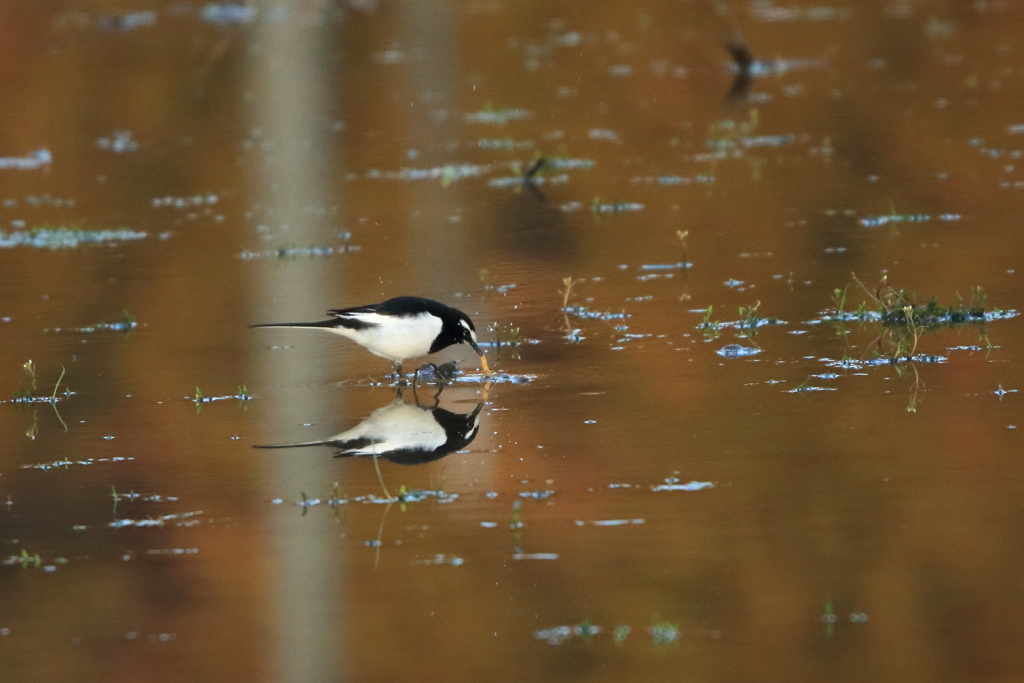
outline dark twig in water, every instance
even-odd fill
[[[526,172],[524,175],[524,181],[530,182],[546,163],[546,159],[540,156]]]
[[[523,175],[523,186],[541,202],[545,201],[545,196],[537,186],[535,179],[538,172],[543,168],[546,163],[546,158],[540,157],[534,163]]]
[[[742,102],[748,97],[753,79],[752,74],[752,66],[755,60],[746,43],[741,39],[737,38],[725,43],[724,47],[730,54],[737,67],[737,72],[726,98],[730,102]]]
[[[725,44],[725,48],[727,49],[740,70],[749,73],[752,65],[755,61],[747,45],[740,38]]]
[[[373,455],[372,458],[377,476],[378,479],[386,498],[390,501],[392,497],[385,484],[382,476],[379,464],[379,455]]]
[[[388,501],[379,526],[378,533],[375,543],[374,571],[378,568],[379,564],[382,542],[383,533],[387,517],[394,501],[388,494]],[[376,464],[377,457],[373,457]]]

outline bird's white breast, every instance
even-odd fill
[[[423,313],[413,316],[388,316],[375,313],[358,313],[349,317],[375,326],[358,330],[339,327],[331,330],[364,346],[373,354],[393,361],[397,361],[427,355],[434,340],[441,332],[442,322],[439,318],[428,313]]]

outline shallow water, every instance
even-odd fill
[[[186,3],[0,8],[0,399],[0,675],[5,680],[479,680],[742,680],[1015,680],[1024,676],[1024,464],[1020,461],[1023,235],[1019,228],[1024,134],[1019,8],[1011,3],[849,5],[545,3],[482,1],[349,3]],[[476,434],[464,447],[416,466],[354,456],[331,458],[337,448],[253,449],[327,439],[358,427],[396,400],[387,361],[318,331],[248,329],[248,324],[320,319],[326,310],[403,294],[435,297],[472,315],[498,382],[482,383],[472,350],[456,346],[431,361],[460,360],[463,372],[449,387],[402,391],[410,421],[480,411]],[[886,326],[875,317],[882,278],[920,303],[984,308],[986,323]],[[722,45],[744,39],[755,57],[747,88]]]

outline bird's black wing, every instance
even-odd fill
[[[367,314],[380,313],[379,309],[380,304],[364,306],[343,309],[330,309],[327,314],[334,316],[335,320],[332,321],[335,326],[343,327],[356,330],[363,330],[372,328],[378,326],[378,323],[369,322],[360,318],[360,314]]]
[[[375,314],[400,318],[405,317],[411,317],[426,313],[442,318],[454,316],[454,310],[442,303],[429,299],[411,296],[402,296],[389,299],[381,303],[345,309],[334,309],[327,312],[339,318],[344,326],[359,329],[365,329],[365,327],[357,327],[361,322],[364,326],[373,324],[357,320],[360,314]],[[356,322],[356,325],[349,325],[348,322]]]
[[[387,300],[376,307],[377,313],[399,317],[410,317],[426,313],[442,318],[451,317],[454,313],[454,309],[434,300],[411,296],[401,296]]]
[[[332,457],[336,458],[349,457],[356,455],[355,451],[369,447],[379,442],[379,440],[367,437],[361,437],[342,441],[332,441],[329,445],[339,449]]]

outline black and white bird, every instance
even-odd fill
[[[286,448],[316,446],[328,446],[336,449],[335,457],[371,456],[385,459],[400,465],[414,465],[435,461],[453,452],[466,448],[476,437],[479,431],[482,402],[469,414],[455,413],[439,407],[429,407],[407,403],[400,398],[389,404],[376,410],[362,422],[349,430],[324,439],[290,444],[256,445],[255,448]]]
[[[490,374],[486,358],[477,343],[475,327],[469,316],[459,310],[436,301],[419,297],[401,296],[376,304],[328,311],[332,318],[324,321],[305,323],[277,323],[256,325],[252,327],[317,328],[326,330],[355,341],[373,354],[391,361],[397,376],[401,377],[402,364],[404,360],[434,353],[453,345],[463,343],[469,344],[480,357],[481,367],[485,373]]]

